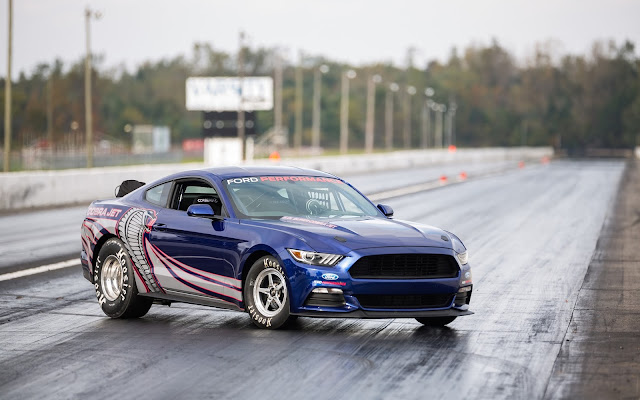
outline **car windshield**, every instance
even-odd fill
[[[224,185],[230,196],[234,210],[241,218],[274,219],[285,217],[330,218],[342,218],[372,216],[380,216],[379,210],[360,194],[342,181],[334,178],[307,176],[260,176],[256,177],[242,177],[223,180]]]

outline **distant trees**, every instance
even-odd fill
[[[313,69],[322,64],[329,65],[329,71],[322,79],[322,146],[337,147],[339,134],[340,73],[349,68],[356,69],[358,76],[351,83],[350,114],[351,146],[361,146],[364,140],[366,80],[374,74],[381,74],[384,82],[376,87],[375,147],[384,147],[384,110],[386,93],[391,82],[399,83],[400,89],[395,96],[394,118],[395,146],[402,147],[402,133],[405,122],[406,86],[411,85],[418,89],[411,103],[412,146],[420,144],[421,115],[425,100],[424,87],[435,88],[434,100],[447,104],[451,101],[457,102],[456,125],[457,145],[464,146],[552,145],[570,149],[593,147],[635,147],[640,135],[640,62],[632,43],[597,42],[588,55],[557,55],[551,45],[539,45],[531,58],[521,63],[495,40],[489,46],[472,46],[460,53],[455,48],[445,63],[431,62],[426,65],[400,68],[387,62],[354,67],[319,57],[308,57],[304,64],[303,144],[310,144]],[[94,73],[94,129],[97,139],[127,140],[126,124],[158,124],[170,126],[176,143],[185,138],[200,137],[201,113],[185,111],[185,79],[190,76],[235,76],[237,56],[214,49],[210,44],[197,43],[189,56],[144,63],[131,73],[124,68],[100,69],[101,61],[97,56]],[[68,66],[57,60],[50,64],[40,64],[29,74],[22,73],[13,86],[13,138],[16,148],[46,137],[49,113],[54,142],[60,142],[84,129],[83,66],[81,61]],[[247,75],[273,75],[277,49],[246,48],[244,70]],[[285,63],[283,95],[284,122],[292,133],[294,123],[294,65]],[[272,126],[272,112],[258,112],[258,132],[264,132]],[[1,97],[0,110],[6,100]]]

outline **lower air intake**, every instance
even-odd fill
[[[444,308],[449,306],[453,300],[454,294],[429,294],[407,295],[366,295],[355,295],[362,307],[374,309],[410,309],[433,308]]]

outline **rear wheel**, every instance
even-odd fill
[[[122,241],[115,237],[106,241],[100,250],[94,270],[94,285],[99,304],[106,315],[112,318],[135,318],[144,316],[150,309],[153,299],[139,296],[136,285],[132,261]]]
[[[454,321],[457,317],[418,317],[420,318],[415,318],[416,320],[426,326],[437,327],[441,327],[446,325]]]
[[[266,256],[256,261],[251,267],[248,273],[244,287],[243,294],[247,310],[253,323],[260,328],[275,329],[281,327],[295,318],[290,315],[290,303],[285,272],[275,258],[271,256]]]

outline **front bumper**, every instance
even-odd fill
[[[398,318],[440,317],[455,317],[475,314],[469,310],[464,311],[454,308],[446,310],[416,311],[373,311],[357,310],[349,312],[314,311],[304,311],[297,313],[291,313],[294,315],[309,317],[334,318],[354,318],[375,319]]]
[[[334,267],[320,267],[298,263],[286,254],[279,254],[288,273],[291,290],[291,314],[296,315],[314,317],[355,318],[403,318],[460,316],[474,314],[468,310],[472,286],[470,280],[465,280],[466,271],[470,271],[469,265],[459,266],[457,276],[445,278],[401,279],[356,279],[351,277],[348,271],[359,258],[370,255],[409,253],[454,255],[451,249],[427,247],[389,247],[353,251]],[[432,297],[445,300],[412,304],[405,302],[406,298],[419,298],[423,299]],[[327,288],[333,295],[319,295],[313,290]],[[377,298],[390,301],[370,301]],[[424,308],[418,304],[427,304]]]

